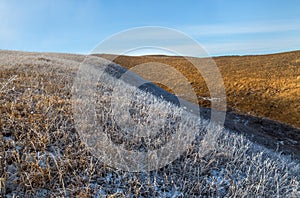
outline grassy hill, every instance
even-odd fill
[[[213,59],[218,67],[222,75],[226,90],[228,111],[233,111],[237,113],[269,118],[281,122],[300,128],[300,51],[290,52],[266,55],[242,56],[234,56],[214,57]],[[152,56],[119,56],[113,61],[127,68],[133,67],[139,64],[153,62],[154,65],[156,62],[169,65],[175,68],[187,78],[194,89],[198,97],[198,102],[201,106],[210,107],[210,101],[205,99],[210,97],[208,89],[204,80],[189,61],[181,57],[150,55]],[[113,56],[107,55],[100,55],[107,58],[111,58]],[[168,87],[162,87],[168,90]],[[202,61],[201,59],[196,61]]]
[[[300,197],[300,168],[299,161],[256,143],[250,141],[244,136],[218,126],[207,128],[207,120],[195,117],[187,112],[179,116],[178,112],[183,110],[163,100],[141,91],[135,93],[132,103],[131,115],[135,124],[127,123],[128,116],[121,114],[122,105],[126,104],[126,97],[133,87],[123,82],[119,82],[117,78],[109,73],[104,72],[102,78],[94,85],[97,89],[92,95],[97,107],[94,120],[84,113],[89,109],[81,109],[80,117],[84,121],[97,121],[102,130],[95,132],[106,133],[110,141],[127,149],[143,152],[158,148],[163,144],[171,139],[173,133],[182,132],[195,132],[196,138],[177,159],[165,166],[152,171],[130,172],[118,169],[99,156],[98,150],[91,147],[84,140],[82,134],[89,125],[76,128],[76,120],[72,107],[77,104],[73,99],[72,88],[79,68],[85,56],[69,54],[16,52],[12,51],[0,51],[0,197],[155,197],[198,197],[202,196],[213,197],[272,197],[277,196]],[[140,127],[146,127],[146,133],[159,128],[157,136],[144,140],[144,138],[131,138],[131,133],[138,132]],[[183,60],[169,57],[157,57],[157,59],[172,61],[180,66]],[[176,125],[182,121],[187,121],[190,125]],[[200,131],[193,131],[197,125],[201,125]],[[164,124],[160,124],[162,116],[166,116]],[[115,101],[116,108],[110,106],[111,101]],[[183,69],[183,72],[189,73],[191,69]],[[116,95],[112,94],[113,86],[116,91]],[[124,59],[129,61],[129,57],[119,57]],[[205,105],[210,105],[205,101],[200,101]],[[298,88],[289,84],[293,90]],[[145,56],[140,59],[145,61]],[[263,122],[257,126],[263,126]],[[120,123],[115,120],[119,119]]]

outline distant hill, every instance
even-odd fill
[[[300,51],[293,51],[291,52],[263,55],[231,56],[213,57],[222,75],[226,90],[228,111],[233,111],[237,113],[269,118],[275,120],[289,124],[299,128],[300,124]],[[149,55],[145,56],[119,56],[113,61],[127,68],[131,68],[139,64],[150,62],[157,62],[167,64],[175,68],[187,78],[194,89],[198,97],[198,102],[201,106],[210,107],[210,101],[206,100],[210,95],[204,80],[201,76],[195,69],[192,64],[182,57],[175,56],[155,55]],[[100,55],[100,57],[111,58],[116,55]],[[161,86],[169,91],[167,87]],[[203,59],[199,59],[201,62]]]

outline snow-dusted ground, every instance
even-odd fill
[[[295,197],[300,197],[300,169],[299,162],[251,142],[244,137],[218,126],[208,126],[207,122],[177,106],[140,90],[104,72],[97,80],[97,84],[88,85],[90,81],[80,81],[79,92],[73,91],[73,96],[65,94],[71,91],[80,63],[84,60],[83,56],[73,55],[28,53],[0,51],[0,59],[1,73],[6,75],[1,75],[1,108],[5,109],[9,99],[14,105],[26,101],[35,94],[44,100],[53,95],[59,98],[48,105],[45,111],[40,112],[32,106],[32,114],[38,113],[44,116],[45,120],[53,121],[51,130],[42,126],[36,130],[31,130],[32,125],[23,118],[15,119],[5,112],[1,119],[1,145],[0,192],[8,197],[16,195],[41,197],[49,195],[56,196],[60,195],[70,197],[83,192],[93,197],[104,197],[114,195],[118,197],[222,197],[272,197],[276,196]],[[99,145],[97,139],[105,134],[111,142],[137,154],[148,152],[162,147],[172,139],[172,135],[177,134],[195,134],[195,139],[191,142],[187,141],[186,148],[175,160],[160,159],[168,164],[161,168],[148,171],[142,168],[137,172],[130,172],[120,169],[116,169],[113,165],[120,166],[114,160],[123,158],[112,158],[109,163],[108,157],[113,157],[115,150],[107,150],[103,153],[98,149],[104,146]],[[29,138],[11,130],[21,130],[20,125],[29,127],[20,133],[32,134],[31,138],[37,141],[45,136],[50,137],[44,146],[32,145]],[[37,183],[35,176],[29,175],[35,170],[45,170],[49,170],[49,176],[43,176]],[[23,73],[31,77],[32,82],[27,83],[18,81]],[[59,89],[54,93],[46,89],[47,84],[51,85],[60,84]],[[72,114],[65,114],[64,108],[69,108],[73,106]],[[78,143],[80,138],[87,142],[85,146]],[[143,166],[148,163],[137,161],[139,165]],[[34,167],[21,164],[30,164],[37,162]],[[70,122],[70,117],[75,117],[75,123]],[[89,135],[93,135],[95,141],[89,140]],[[175,150],[183,145],[173,145]],[[129,107],[130,114],[123,110]],[[56,102],[63,105],[56,107]],[[40,102],[36,101],[32,100],[36,105]],[[76,132],[72,129],[76,124]],[[85,100],[91,99],[90,104]],[[135,134],[141,132],[140,137]],[[23,85],[18,87],[16,83]],[[82,86],[88,86],[84,90]],[[128,162],[136,162],[132,159]],[[21,158],[12,157],[17,155]],[[97,132],[91,134],[87,132]]]

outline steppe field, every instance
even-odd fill
[[[213,58],[221,73],[226,91],[227,111],[224,127],[216,125],[208,126],[210,111],[210,94],[203,78],[184,57],[154,56],[141,56],[137,57],[119,56],[113,60],[116,64],[112,63],[103,68],[104,73],[97,83],[96,101],[98,122],[111,141],[129,150],[144,152],[159,148],[177,132],[189,132],[198,129],[194,140],[178,158],[165,166],[152,171],[130,172],[116,168],[99,157],[96,151],[84,142],[80,132],[85,126],[78,128],[74,113],[73,86],[79,67],[86,57],[82,55],[51,53],[36,53],[12,51],[0,51],[0,197],[300,197],[300,58],[300,51],[296,51],[269,55],[217,57]],[[133,68],[137,64],[158,62],[170,65],[185,76],[194,89],[200,106],[203,111],[208,112],[207,116],[197,117],[172,103],[142,90],[136,91],[131,104],[131,116],[135,119],[136,127],[124,121],[121,128],[116,121],[129,119],[121,114],[112,114],[110,102],[114,101],[120,108],[125,101],[124,96],[135,88],[115,77],[120,74],[109,72],[111,68]],[[148,132],[158,128],[160,132],[153,141],[136,138],[131,139],[130,133],[134,133],[146,124]],[[158,125],[165,112],[169,112],[165,125]],[[101,61],[100,56],[110,59],[111,55],[94,55],[94,59]],[[157,85],[172,93],[169,87]],[[188,123],[185,125],[176,124],[177,122]],[[183,99],[190,100],[182,94]],[[116,93],[112,95],[112,88]]]
[[[253,116],[264,117],[291,125],[300,128],[300,50],[291,52],[256,56],[235,56],[217,57],[213,58],[222,75],[227,95],[227,101],[228,111],[233,111],[237,113],[253,115]],[[198,104],[205,107],[210,107],[210,101],[206,99],[210,97],[208,89],[204,80],[199,73],[187,59],[183,57],[163,56],[143,56],[137,57],[131,56],[119,56],[113,61],[127,68],[131,68],[137,65],[145,63],[157,62],[169,65],[175,68],[183,74],[189,80],[195,91],[198,97]],[[104,57],[109,58],[109,55],[101,55]]]

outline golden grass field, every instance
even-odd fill
[[[300,166],[298,161],[288,156],[282,155],[275,150],[265,148],[264,146],[250,141],[245,137],[221,128],[209,131],[202,130],[207,136],[203,137],[199,135],[180,157],[166,166],[155,171],[134,173],[120,170],[97,158],[94,151],[83,142],[75,124],[72,108],[72,86],[79,67],[86,56],[70,54],[17,52],[13,51],[0,51],[0,190],[0,197],[189,197],[272,197],[277,196],[300,197]],[[232,111],[267,117],[299,127],[299,51],[287,53],[261,56],[229,57],[219,57],[214,59],[219,67],[224,79],[228,100],[228,108]],[[144,61],[154,60],[171,64],[188,77],[199,96],[199,102],[202,106],[210,106],[209,102],[200,98],[209,95],[203,81],[183,59],[178,57],[151,56],[143,57],[127,57],[121,56],[115,61],[122,65],[129,67]],[[102,117],[110,122],[103,122],[108,133],[113,132],[117,140],[123,138],[121,132],[112,126],[109,113],[102,111]],[[109,90],[110,83],[103,83],[103,87]],[[113,100],[109,94],[103,95],[99,96]],[[126,93],[128,87],[118,87]],[[100,110],[105,107],[100,104]]]
[[[265,55],[243,56],[237,56],[215,57],[213,59],[218,67],[223,78],[227,96],[227,105],[228,111],[233,111],[240,114],[249,114],[255,116],[264,117],[291,125],[300,128],[300,51],[293,51],[284,53]],[[202,99],[209,97],[209,92],[204,80],[191,63],[182,57],[162,56],[142,56],[138,57],[132,56],[119,56],[113,61],[125,67],[130,68],[140,64],[152,62],[167,64],[175,68],[187,78],[194,89],[198,97],[198,102],[201,106],[210,107],[210,101]],[[103,55],[101,56],[109,58],[109,55]],[[167,87],[161,86],[163,88],[168,89]]]

